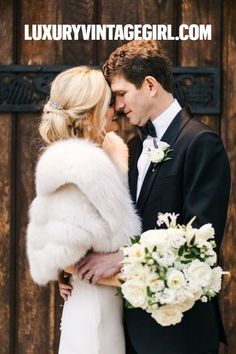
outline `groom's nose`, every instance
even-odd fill
[[[115,102],[115,110],[118,112],[123,111],[125,106],[123,97],[119,96],[121,97],[117,96]]]

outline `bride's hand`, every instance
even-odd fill
[[[71,295],[72,289],[73,289],[72,285],[68,284],[68,280],[71,275],[71,274],[64,272],[66,271],[61,271],[58,275],[59,288],[60,296],[65,300],[63,301],[67,301],[68,299]]]
[[[91,252],[78,262],[76,266],[76,273],[81,280],[86,279],[95,284],[101,279],[110,277],[120,272],[122,265],[122,261],[124,257],[123,251],[119,251],[112,253],[107,254],[95,253]]]

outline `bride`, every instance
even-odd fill
[[[140,223],[132,205],[127,186],[127,148],[122,139],[114,133],[106,133],[105,129],[106,123],[111,124],[106,116],[111,96],[109,87],[100,71],[82,66],[70,69],[58,75],[51,86],[50,99],[45,105],[39,130],[42,138],[48,145],[39,159],[36,170],[36,197],[32,203],[29,214],[30,219],[27,231],[27,251],[32,279],[39,285],[44,285],[57,278],[59,272],[82,258],[91,250],[97,252],[116,252],[121,246],[129,244],[131,235],[140,234]],[[60,354],[125,354],[125,348],[122,318],[122,300],[120,296],[115,296],[115,288],[103,285],[95,285],[73,276],[69,279],[73,287],[72,294],[64,305],[61,325]]]

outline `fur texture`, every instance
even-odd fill
[[[83,139],[70,139],[54,143],[47,148],[40,158],[36,170],[36,188],[37,196],[32,203],[29,214],[30,220],[27,231],[27,251],[31,275],[35,282],[42,285],[57,278],[58,271],[74,263],[80,259],[91,249],[98,252],[112,252],[129,243],[132,235],[139,234],[141,230],[140,221],[134,210],[127,186],[127,148],[123,141],[115,133],[109,133],[104,141],[103,149],[90,142]]]

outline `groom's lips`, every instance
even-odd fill
[[[131,111],[127,111],[129,112],[124,112],[127,117],[130,112],[131,114]]]

